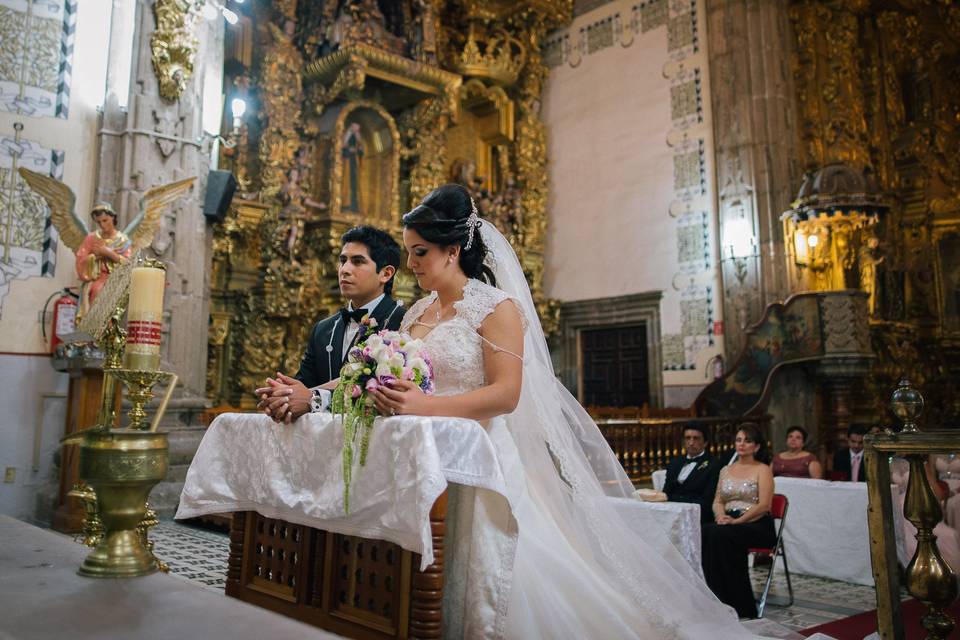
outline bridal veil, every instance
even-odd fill
[[[553,575],[576,576],[577,584],[543,584],[526,604],[531,608],[550,609],[534,614],[544,622],[568,620],[573,612],[568,609],[590,602],[610,603],[610,610],[591,612],[600,619],[607,618],[611,637],[620,637],[616,630],[636,629],[632,636],[664,638],[734,638],[753,637],[739,623],[733,610],[720,602],[678,552],[656,522],[648,516],[640,528],[626,525],[609,498],[631,498],[634,488],[594,421],[556,378],[547,344],[521,265],[507,239],[489,221],[482,221],[481,234],[489,252],[487,263],[495,274],[497,287],[517,300],[528,324],[524,342],[523,382],[518,407],[505,418],[522,463],[530,505],[516,513],[521,539],[517,562],[522,562],[524,531],[534,530],[536,544],[550,547],[546,556],[538,547],[536,556],[551,563],[566,563],[566,571]],[[602,600],[580,599],[576,594],[592,587],[607,594]],[[523,589],[523,577],[516,571],[515,589]],[[631,621],[641,620],[647,634],[639,630]],[[511,607],[526,596],[513,597]],[[630,607],[628,620],[621,613]],[[538,571],[541,579],[552,575]]]

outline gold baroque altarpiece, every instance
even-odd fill
[[[787,265],[795,289],[864,288],[870,295],[872,345],[877,358],[856,412],[886,423],[881,402],[905,375],[928,396],[929,424],[960,424],[960,397],[956,393],[960,377],[960,153],[960,23],[960,5],[921,0],[793,0],[789,9],[795,44],[794,61],[801,162],[809,172],[805,187],[829,182],[823,179],[832,172],[834,189],[804,192],[784,218]]]
[[[374,0],[258,1],[245,8],[239,25],[244,35],[227,36],[227,93],[242,97],[255,111],[229,133],[236,144],[222,159],[239,177],[240,187],[225,221],[215,228],[207,391],[214,405],[250,408],[254,402],[252,390],[275,371],[295,372],[312,324],[342,305],[336,278],[340,234],[356,224],[374,224],[400,235],[400,216],[435,186],[452,181],[464,184],[474,196],[482,216],[496,223],[517,249],[548,332],[557,325],[558,306],[542,294],[547,185],[545,130],[538,111],[546,70],[539,48],[547,31],[568,24],[572,17],[572,0],[402,0],[386,3]],[[408,301],[420,295],[414,280],[401,271],[394,287],[395,295]],[[252,44],[252,53],[232,54],[231,37]]]

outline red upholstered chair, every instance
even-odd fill
[[[773,548],[755,548],[749,549],[749,553],[765,553],[771,556],[770,567],[764,589],[758,602],[758,617],[762,617],[771,585],[777,556],[782,557],[786,576],[789,595],[789,602],[784,606],[792,606],[794,602],[794,595],[783,543],[783,535],[785,520],[789,504],[787,497],[781,494],[773,494],[770,512],[773,518],[780,521],[777,530],[776,541]]]
[[[840,471],[828,471],[826,479],[832,481],[848,481],[850,476],[848,472]]]

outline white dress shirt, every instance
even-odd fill
[[[863,474],[862,468],[863,466],[863,449],[855,453],[850,449],[850,468],[851,472],[850,479],[852,481],[858,481],[858,477],[854,477],[854,471],[856,471],[856,476],[859,476]]]
[[[344,329],[344,339],[342,347],[342,359],[346,358],[347,353],[352,345],[360,329],[360,324],[352,319]],[[386,295],[382,294],[360,308],[371,314],[376,307]],[[352,302],[348,302],[347,311],[353,311]]]
[[[703,452],[697,456],[692,458],[688,454],[687,458],[688,462],[682,467],[677,478],[677,483],[683,484],[695,468],[703,455]]]
[[[361,327],[359,322],[351,320],[344,330],[344,337],[342,347],[342,358],[345,359],[348,352],[354,342]],[[324,389],[317,389],[319,392],[319,403],[311,403],[311,412],[316,412],[325,411],[329,406],[332,395],[331,391]],[[386,294],[382,294],[360,308],[365,309],[370,315]],[[347,311],[353,311],[352,302],[348,302]]]

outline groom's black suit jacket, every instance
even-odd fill
[[[692,471],[683,483],[678,483],[678,476],[683,467],[690,461],[685,455],[677,457],[667,467],[667,475],[663,490],[667,495],[669,500],[675,502],[698,503],[701,508],[701,522],[710,522],[714,520],[712,506],[717,486],[719,474],[723,464],[706,451],[695,459],[696,465]]]
[[[309,388],[322,384],[338,377],[344,360],[342,351],[345,327],[339,316],[339,312],[316,323],[311,332],[296,378]],[[377,321],[376,331],[387,329],[392,330],[399,329],[403,314],[403,306],[386,294],[370,315]],[[354,342],[360,341],[365,330],[362,326]],[[331,351],[327,352],[328,345],[332,347]]]

